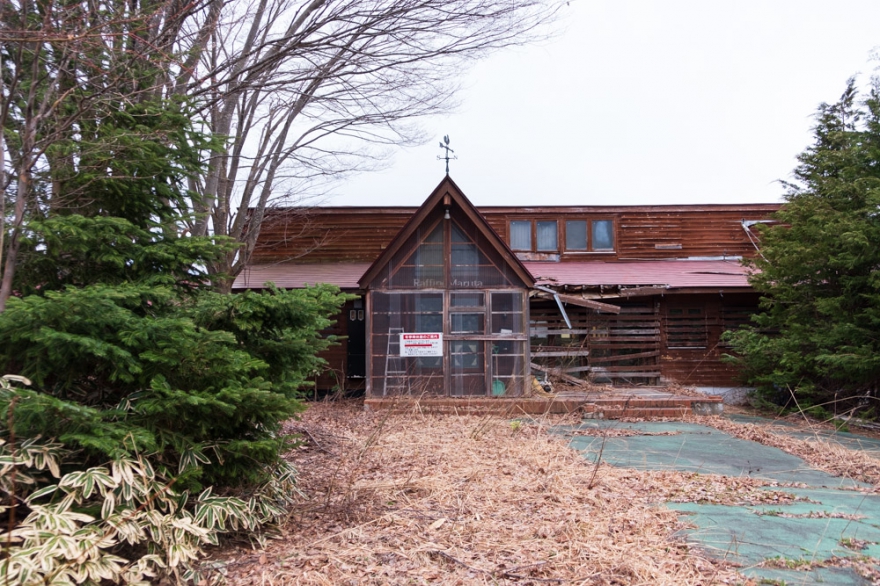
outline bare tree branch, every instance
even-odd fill
[[[197,126],[226,143],[224,149],[204,153],[206,172],[190,178],[191,198],[181,212],[182,229],[194,235],[230,236],[242,245],[209,269],[230,278],[219,285],[227,288],[253,255],[263,218],[273,206],[294,204],[326,187],[329,181],[379,165],[389,146],[416,144],[423,139],[417,120],[451,108],[460,75],[468,64],[498,49],[544,38],[562,0],[256,0],[144,0],[140,3],[123,0],[5,0],[0,5],[0,55],[3,137],[4,221],[0,312],[11,292],[22,225],[28,213],[43,214],[61,204],[61,183],[87,163],[52,146],[66,140],[87,140],[108,113],[147,100],[179,97],[197,105]]]
[[[259,235],[260,225],[270,207],[292,203],[290,196],[303,198],[335,178],[375,165],[382,158],[384,146],[418,144],[423,138],[416,120],[451,108],[463,67],[494,50],[543,38],[561,5],[553,0],[315,0],[262,0],[252,7],[230,2],[223,7],[209,40],[196,34],[193,48],[180,51],[192,55],[198,50],[203,59],[181,72],[189,84],[174,87],[200,101],[210,131],[228,141],[227,150],[212,155],[208,172],[192,207],[201,214],[193,233],[227,235],[241,242],[241,248],[210,269],[234,277],[248,263]],[[293,195],[283,184],[293,180],[301,190]]]

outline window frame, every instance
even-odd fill
[[[508,219],[508,235],[507,242],[513,252],[517,253],[559,254],[562,250],[561,243],[561,237],[564,233],[560,230],[560,218],[555,218]],[[552,249],[539,249],[538,236],[538,223],[555,223],[555,232],[556,246]],[[530,227],[530,248],[520,248],[514,247],[512,236],[514,223],[528,223]]]
[[[618,241],[617,222],[615,216],[595,215],[579,215],[571,217],[563,215],[555,218],[508,219],[508,243],[513,253],[555,254],[578,255],[593,255],[616,254]],[[556,222],[556,248],[543,250],[538,247],[538,222]],[[586,249],[573,249],[568,247],[568,222],[584,222],[586,234]],[[612,248],[593,248],[593,222],[604,222],[611,223],[610,233],[612,241]],[[530,248],[518,248],[513,246],[513,223],[528,223],[530,227]]]
[[[602,216],[585,216],[565,217],[563,222],[564,232],[559,240],[564,246],[561,251],[567,255],[584,255],[613,254],[617,252],[617,245],[618,239],[616,219],[614,217]],[[612,248],[607,248],[595,249],[593,246],[593,223],[602,221],[611,222],[611,228]],[[585,222],[586,249],[568,247],[568,222]]]
[[[508,240],[511,250],[518,252],[533,252],[536,245],[535,238],[536,234],[535,233],[536,229],[533,220],[510,220],[508,224]],[[529,248],[518,248],[514,247],[513,238],[513,223],[521,223],[523,224],[528,223],[530,228],[529,235]]]

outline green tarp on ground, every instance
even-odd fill
[[[616,466],[648,470],[674,470],[739,477],[748,476],[780,483],[803,483],[810,488],[789,488],[783,489],[804,499],[790,504],[743,506],[689,503],[667,503],[669,507],[682,512],[696,528],[686,532],[688,540],[715,556],[739,563],[743,574],[773,584],[822,584],[846,586],[872,583],[849,568],[831,567],[825,568],[809,567],[807,562],[819,562],[835,557],[867,556],[880,558],[880,496],[855,490],[869,486],[813,469],[802,460],[775,448],[736,438],[714,428],[681,422],[624,423],[616,421],[589,420],[577,427],[559,427],[555,431],[569,436],[570,445],[594,462],[601,451],[602,461]],[[840,442],[853,449],[880,450],[880,443],[847,433]],[[634,435],[604,437],[574,435],[581,430],[624,430],[630,430]],[[790,425],[782,432],[807,439],[807,434]],[[773,557],[782,568],[756,566]],[[749,423],[761,423],[760,419],[750,418]],[[821,441],[837,441],[837,436]]]

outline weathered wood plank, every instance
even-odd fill
[[[590,364],[602,364],[612,362],[616,362],[624,360],[629,360],[653,357],[660,356],[660,351],[658,350],[649,351],[630,354],[619,354],[611,356],[590,356]]]

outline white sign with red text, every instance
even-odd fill
[[[443,355],[442,342],[442,333],[400,333],[400,355],[406,357],[430,357]]]

